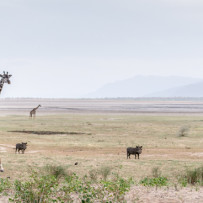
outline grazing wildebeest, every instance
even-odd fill
[[[3,166],[1,162],[1,158],[0,160],[0,172],[4,172]]]
[[[136,146],[136,148],[132,148],[132,147],[127,148],[127,160],[129,156],[130,159],[130,155],[133,154],[135,155],[135,159],[136,159],[136,155],[138,155],[138,160],[139,158],[139,154],[143,153],[142,152],[142,146]]]
[[[27,147],[27,142],[25,143],[21,142],[23,143],[17,143],[16,146],[16,153],[18,151],[19,154],[20,152],[21,150],[23,155],[24,153],[24,152]]]

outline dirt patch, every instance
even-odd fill
[[[5,196],[1,196],[0,199],[0,203],[8,203],[9,201],[9,197]]]
[[[0,144],[0,152],[8,152],[9,149],[7,148],[11,148],[14,149],[14,146],[13,145],[5,144]]]
[[[6,148],[4,147],[0,147],[0,152],[7,152]]]
[[[190,156],[203,157],[203,152],[198,152],[200,153],[191,153],[189,154]]]
[[[28,151],[25,153],[29,154],[32,154],[42,152],[40,151],[34,150],[36,151]]]
[[[203,188],[188,188],[190,187],[184,188],[160,188],[158,189],[154,188],[150,188],[142,186],[135,186],[126,194],[125,198],[128,203],[132,202],[145,203],[153,202],[154,203],[183,203],[181,202],[188,203],[198,203],[203,202]]]
[[[14,148],[14,145],[6,144],[0,144],[0,146],[6,147],[9,148]]]
[[[9,131],[7,132],[18,133],[32,134],[41,135],[81,135],[86,134],[88,133],[76,132],[69,132],[53,131],[28,131],[24,130],[22,131]],[[89,133],[88,135],[90,135]]]

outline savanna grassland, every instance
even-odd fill
[[[74,171],[81,175],[85,175],[89,170],[100,167],[105,165],[109,166],[114,170],[118,170],[123,176],[137,179],[150,174],[153,167],[158,166],[162,169],[163,173],[173,179],[173,176],[188,167],[197,167],[202,164],[203,156],[203,116],[157,116],[147,115],[143,116],[137,115],[116,115],[110,114],[106,115],[102,114],[99,115],[70,114],[66,115],[60,115],[38,116],[34,121],[23,116],[8,116],[0,118],[0,126],[1,134],[0,138],[1,148],[1,155],[5,170],[1,176],[15,178],[22,175],[26,177],[26,171],[31,167],[39,167],[48,164],[64,165],[69,169]],[[143,145],[143,152],[140,157],[140,160],[135,160],[133,155],[127,161],[126,154],[126,147],[132,146]],[[28,147],[23,155],[19,154],[15,154],[15,143],[22,142],[28,142]],[[178,137],[179,129],[183,126],[189,126],[189,133],[184,137]],[[79,163],[77,166],[74,165],[75,161]]]
[[[168,179],[168,187],[177,187],[179,177],[187,170],[194,169],[202,166],[203,162],[203,114],[185,113],[146,113],[141,114],[122,112],[82,112],[53,112],[49,114],[48,109],[44,110],[42,106],[42,113],[38,110],[36,119],[31,119],[26,115],[15,113],[15,114],[5,114],[0,117],[0,150],[2,162],[4,166],[5,172],[0,174],[2,178],[10,177],[11,182],[16,179],[27,180],[32,169],[39,169],[49,165],[62,166],[68,171],[74,172],[79,177],[89,176],[92,171],[100,170],[103,167],[108,167],[110,172],[107,176],[111,177],[115,173],[124,178],[132,178],[135,186],[146,177],[150,177],[154,168],[158,168],[162,176]],[[143,145],[143,150],[139,160],[134,158],[131,154],[131,159],[127,159],[126,152],[126,147],[134,147],[137,145]],[[28,146],[24,154],[15,154],[15,144],[20,142],[28,142]],[[180,129],[187,129],[186,135],[180,136]],[[76,161],[79,164],[75,165]]]

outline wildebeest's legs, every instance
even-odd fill
[[[136,153],[135,155],[135,160],[136,158]]]
[[[138,154],[138,160],[139,158],[139,152]]]

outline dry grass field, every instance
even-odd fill
[[[176,114],[170,113],[165,114],[155,113],[145,114],[110,112],[78,112],[77,113],[60,111],[50,114],[48,110],[44,111],[43,107],[37,113],[36,119],[30,119],[25,111],[22,110],[23,113],[7,114],[4,112],[0,118],[0,152],[5,171],[0,177],[10,177],[12,181],[17,178],[26,179],[31,168],[36,168],[51,164],[65,166],[68,170],[73,171],[80,176],[88,175],[90,170],[94,169],[98,169],[104,166],[109,166],[113,172],[117,172],[124,177],[133,177],[137,182],[144,177],[150,176],[152,168],[159,167],[163,175],[168,177],[172,186],[176,184],[177,178],[175,178],[188,168],[194,168],[202,166],[203,160],[203,114],[185,113]],[[135,160],[133,154],[130,159],[126,159],[126,147],[141,145],[143,146],[143,152],[140,156],[140,159]],[[15,144],[20,142],[28,142],[28,147],[24,154],[15,154]],[[181,127],[186,127],[190,129],[186,137],[177,136]],[[2,113],[4,107],[0,107]],[[74,164],[78,161],[78,165]]]

